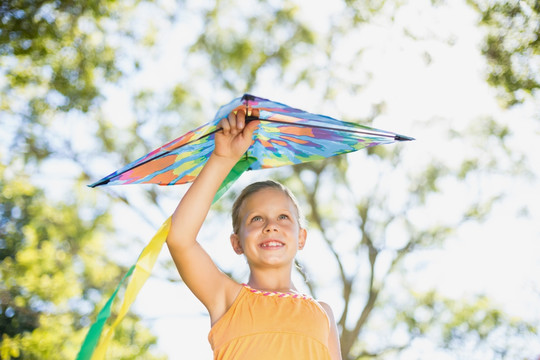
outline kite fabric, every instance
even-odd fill
[[[247,170],[263,169],[314,161],[359,150],[363,148],[400,141],[414,140],[413,138],[353,123],[341,121],[327,116],[314,114],[276,102],[251,95],[245,94],[220,108],[212,121],[162,146],[89,186],[94,187],[105,185],[145,184],[176,185],[192,182],[200,172],[214,149],[214,138],[220,121],[234,111],[243,110],[247,113],[246,121],[259,120],[260,124],[253,134],[253,143],[242,158],[235,166],[222,184],[215,197],[214,202]],[[125,315],[149,275],[154,264],[167,237],[171,218],[168,218],[121,281],[91,327],[80,349],[77,360],[99,360],[104,359],[107,347],[114,333],[116,327]],[[112,303],[127,277],[131,277],[124,295],[124,301],[113,324],[108,327],[104,325],[110,316]],[[101,334],[106,327],[106,333],[102,338]]]
[[[194,180],[208,159],[214,148],[214,137],[221,119],[225,118],[233,111],[244,109],[249,116],[255,109],[259,111],[259,117],[248,116],[247,121],[259,120],[260,124],[253,134],[254,141],[241,161],[249,163],[249,170],[262,169],[313,161],[358,150],[366,147],[413,139],[405,136],[360,125],[355,123],[345,122],[326,116],[309,113],[283,104],[246,94],[221,107],[212,121],[168,143],[89,186],[93,187],[104,185],[144,184],[174,185],[188,183]]]

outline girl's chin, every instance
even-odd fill
[[[286,266],[290,266],[294,260],[294,256],[292,259],[288,256],[283,255],[271,254],[266,253],[259,257],[254,261],[248,261],[248,263],[253,264],[264,265],[274,267]]]

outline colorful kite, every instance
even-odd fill
[[[388,144],[398,141],[415,140],[409,137],[299,110],[276,102],[246,94],[219,109],[213,121],[202,126],[166,144],[98,181],[90,185],[91,186],[151,183],[162,185],[174,185],[192,182],[199,173],[210,156],[214,148],[214,137],[220,121],[234,111],[244,109],[248,115],[246,121],[259,120],[260,124],[253,134],[253,143],[244,156],[236,165],[223,183],[214,200],[218,199],[244,171],[262,169],[313,161],[381,144]],[[96,321],[92,326],[82,346],[77,359],[102,359],[115,328],[126,314],[135,297],[149,275],[167,235],[170,224],[170,217],[162,226],[150,243],[143,251],[136,264],[132,266],[105,306],[100,312]],[[115,321],[101,338],[106,321],[110,315],[112,303],[118,291],[128,276],[132,276],[124,296],[124,302]]]

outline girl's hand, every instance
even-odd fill
[[[214,155],[236,161],[238,161],[247,150],[253,141],[252,139],[253,131],[257,128],[259,121],[252,121],[247,124],[245,122],[246,115],[244,110],[239,110],[235,113],[231,112],[228,117],[221,120],[218,126],[223,129],[215,134],[215,144]]]

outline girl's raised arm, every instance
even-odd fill
[[[240,289],[240,285],[219,270],[212,260],[196,240],[198,234],[207,215],[218,188],[234,166],[252,143],[252,135],[258,123],[254,121],[245,125],[245,114],[242,110],[236,113],[232,113],[220,122],[220,126],[223,130],[215,134],[215,149],[201,171],[180,202],[172,216],[171,228],[167,240],[169,251],[184,282],[209,311],[212,323],[221,317],[232,303]]]

